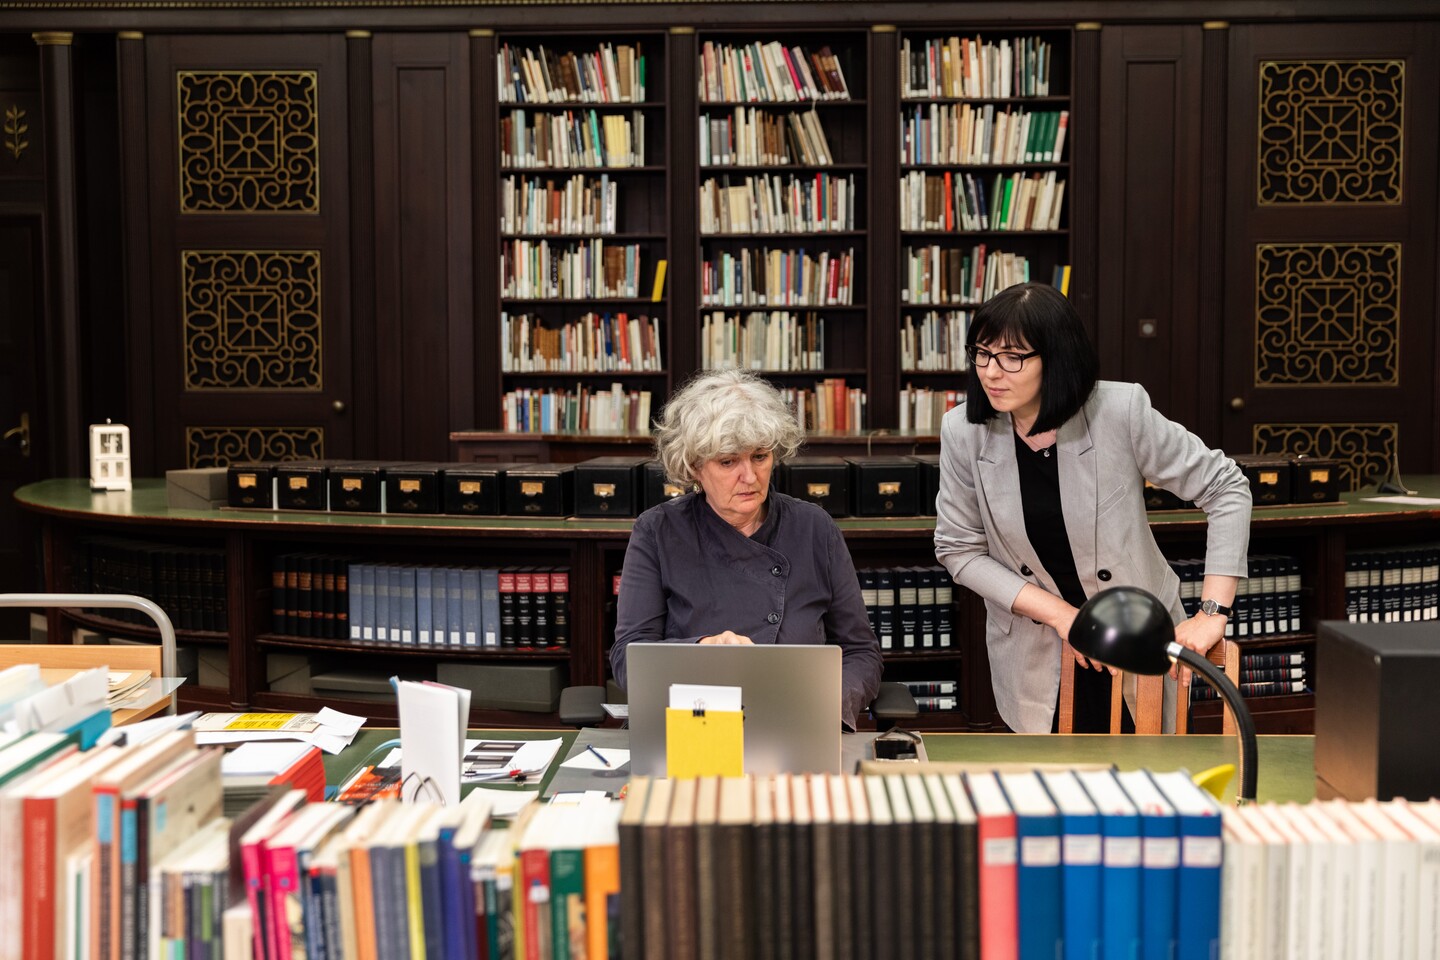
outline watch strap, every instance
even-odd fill
[[[1218,615],[1224,615],[1228,617],[1232,614],[1232,608],[1218,603],[1219,602],[1209,599],[1202,599],[1200,606],[1201,611],[1211,616]]]

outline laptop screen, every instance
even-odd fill
[[[834,645],[723,645],[638,643],[627,646],[627,682],[632,773],[663,777],[666,773],[666,715],[672,683],[741,687],[744,718],[744,769],[746,773],[841,773],[841,650]]]

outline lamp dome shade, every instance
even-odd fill
[[[1169,612],[1163,603],[1151,593],[1135,587],[1121,586],[1104,590],[1090,598],[1080,609],[1069,631],[1069,644],[1086,657],[1127,672],[1144,675],[1158,675],[1168,671],[1171,661],[1165,649],[1175,640],[1174,628]]]

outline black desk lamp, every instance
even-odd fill
[[[1238,690],[1225,674],[1205,657],[1177,643],[1169,612],[1157,597],[1139,588],[1121,586],[1105,590],[1090,598],[1079,611],[1069,631],[1069,643],[1077,651],[1088,658],[1123,671],[1143,675],[1159,675],[1168,672],[1172,660],[1189,667],[1216,689],[1234,714],[1240,742],[1240,778],[1236,804],[1252,803],[1256,797],[1257,743],[1253,719]]]

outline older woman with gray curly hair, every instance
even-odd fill
[[[877,693],[883,666],[877,641],[870,628],[851,557],[837,526],[821,507],[769,490],[774,465],[795,455],[804,433],[776,390],[752,373],[732,370],[700,374],[680,390],[665,407],[656,434],[657,455],[670,480],[693,491],[646,511],[635,521],[624,562],[611,664],[617,683],[626,683],[626,647],[633,642],[736,644],[835,644],[842,649],[842,721],[849,730]]]

